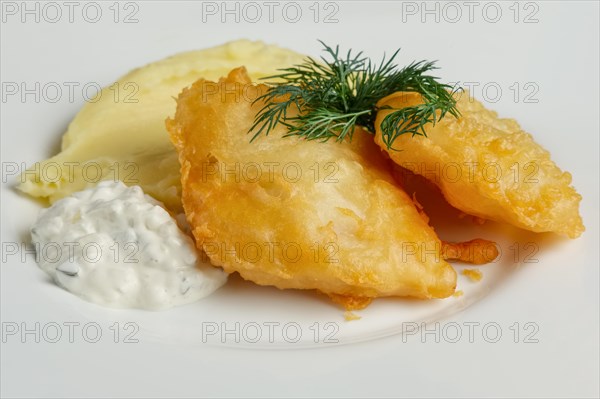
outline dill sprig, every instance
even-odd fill
[[[279,124],[285,125],[289,131],[284,136],[300,136],[310,140],[326,141],[332,138],[342,142],[347,136],[351,139],[355,126],[360,126],[371,133],[375,133],[375,121],[378,109],[376,105],[381,98],[398,91],[416,92],[422,95],[424,103],[395,110],[385,117],[380,125],[384,142],[389,150],[397,138],[404,134],[421,135],[426,136],[425,125],[434,124],[449,113],[455,117],[459,116],[454,95],[457,89],[449,85],[438,82],[438,78],[427,73],[437,68],[434,62],[418,61],[400,69],[393,62],[400,50],[396,50],[386,61],[385,56],[380,63],[374,63],[360,52],[354,55],[350,49],[345,56],[340,54],[339,46],[332,48],[321,41],[327,56],[318,61],[309,57],[302,63],[289,68],[281,69],[282,73],[264,78],[268,80],[276,79],[265,93],[257,98],[255,102],[264,101],[265,105],[259,111],[250,130],[253,134],[252,141],[262,134],[266,135]],[[287,116],[291,106],[296,106],[299,112],[294,116]]]

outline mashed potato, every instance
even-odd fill
[[[173,212],[181,212],[179,164],[175,150],[164,127],[164,120],[175,112],[176,103],[173,98],[185,87],[201,77],[216,80],[237,66],[246,65],[252,80],[274,74],[278,68],[286,67],[301,61],[303,56],[290,50],[258,42],[240,40],[209,49],[179,54],[134,70],[120,79],[116,85],[121,91],[119,101],[115,101],[114,91],[107,87],[103,89],[98,101],[87,103],[70,124],[63,138],[61,152],[55,156],[38,164],[30,169],[36,172],[23,175],[18,189],[32,196],[47,199],[52,203],[72,193],[95,185],[102,180],[120,180],[129,185],[139,185],[148,194],[161,201]]]

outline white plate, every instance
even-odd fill
[[[23,13],[22,2],[2,2],[2,197],[2,246],[1,291],[2,345],[2,396],[438,396],[598,396],[598,214],[598,108],[598,3],[553,2],[450,2],[321,2],[274,3],[168,2],[77,3],[71,16],[63,2],[52,6],[31,2],[32,14]],[[55,153],[66,125],[84,102],[77,90],[71,100],[66,90],[57,102],[9,94],[9,86],[68,82],[109,84],[130,69],[180,51],[207,47],[241,37],[260,39],[318,56],[318,39],[365,51],[374,58],[401,46],[400,62],[416,59],[439,59],[441,78],[471,86],[474,95],[505,116],[513,117],[553,154],[554,161],[573,174],[574,184],[583,197],[581,210],[587,230],[577,241],[532,234],[490,223],[480,227],[462,219],[460,233],[452,229],[443,209],[433,213],[432,220],[443,239],[483,237],[498,240],[502,252],[499,261],[481,268],[485,278],[478,284],[459,276],[459,288],[465,295],[438,301],[378,300],[360,314],[361,320],[346,322],[340,309],[315,293],[280,291],[234,279],[216,294],[200,302],[164,312],[122,311],[106,309],[84,302],[54,286],[38,267],[25,245],[39,205],[14,191],[13,165],[22,168]]]

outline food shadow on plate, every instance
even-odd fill
[[[457,272],[458,276],[457,285],[458,296],[440,300],[449,301],[456,300],[464,308],[484,297],[493,289],[501,287],[506,278],[512,278],[522,266],[538,263],[537,256],[546,250],[569,240],[551,233],[534,233],[503,223],[478,218],[464,213],[450,205],[446,200],[438,187],[424,177],[416,174],[390,162],[396,182],[416,203],[429,218],[429,222],[442,241],[461,242],[477,239],[483,239],[495,242],[500,255],[489,263],[480,265],[474,265],[458,261],[449,261]],[[408,298],[379,298],[370,306],[387,306],[392,303],[396,306],[418,308],[430,306],[429,303],[440,301],[423,300]],[[482,272],[484,278],[478,282],[473,282],[461,273],[466,269],[476,269]]]
[[[229,275],[228,282],[218,291],[214,295],[219,295],[221,303],[225,306],[240,307],[240,297],[244,302],[243,307],[265,306],[277,309],[286,308],[292,313],[296,306],[304,309],[308,306],[326,306],[336,309],[343,310],[340,306],[331,301],[327,296],[315,290],[281,290],[272,286],[264,286],[258,285],[251,281],[245,280],[236,272]],[[264,298],[270,298],[266,302]]]
[[[505,242],[534,243],[539,245],[540,249],[555,245],[561,242],[566,242],[570,240],[551,233],[537,233],[518,228],[507,224],[479,218],[464,213],[450,205],[445,199],[439,188],[423,176],[417,175],[406,169],[397,166],[394,171],[394,177],[400,186],[421,205],[425,213],[429,218],[429,224],[434,228],[441,240],[456,242],[480,238],[491,240],[498,240],[498,244]],[[510,264],[505,258],[503,264]]]

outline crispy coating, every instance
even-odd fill
[[[483,239],[475,239],[468,241],[455,243],[443,241],[442,244],[442,256],[447,260],[456,260],[473,264],[485,264],[493,261],[498,257],[499,252],[495,242]]]
[[[372,298],[367,297],[351,296],[341,295],[330,293],[329,296],[332,301],[344,307],[348,311],[356,310],[360,310],[365,308],[372,302]]]
[[[480,282],[483,277],[483,275],[481,271],[476,269],[463,269],[462,274],[469,278],[470,281],[475,282]]]
[[[267,136],[262,136],[252,143],[247,133],[257,112],[263,105],[252,101],[268,88],[263,85],[252,85],[244,68],[238,68],[217,83],[200,80],[179,94],[175,118],[167,120],[167,128],[179,155],[182,178],[182,202],[198,247],[204,250],[213,264],[261,285],[271,285],[283,289],[316,289],[330,296],[347,307],[356,309],[367,305],[371,298],[383,296],[407,296],[419,298],[441,298],[451,296],[456,286],[456,272],[441,256],[441,243],[433,231],[421,217],[410,199],[394,182],[389,167],[371,135],[357,130],[351,143],[306,141],[295,137],[281,138],[287,130],[281,124]]]
[[[379,125],[391,109],[383,109],[378,112],[376,123],[377,128],[376,141],[396,163],[416,173],[424,176],[439,186],[447,201],[461,211],[481,218],[510,223],[521,228],[536,232],[553,232],[573,238],[577,237],[585,230],[578,209],[581,197],[571,185],[571,174],[560,170],[550,158],[550,154],[534,141],[531,135],[523,131],[514,119],[500,119],[495,112],[488,110],[479,102],[462,93],[456,105],[462,115],[458,119],[448,115],[435,125],[426,127],[427,137],[406,135],[400,136],[393,144],[394,150],[388,150],[383,142]],[[420,94],[399,92],[380,100],[377,106],[398,108],[422,103]]]

